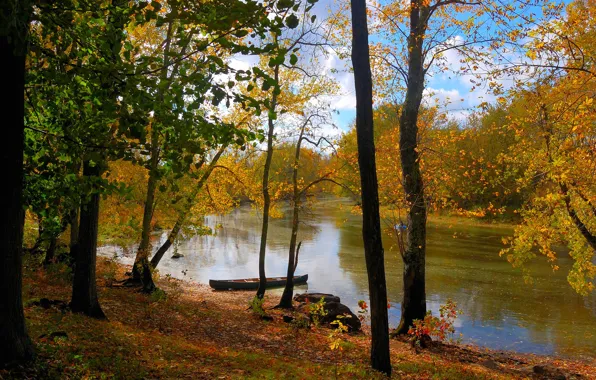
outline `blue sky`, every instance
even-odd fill
[[[484,102],[492,103],[497,98],[488,92],[485,85],[474,85],[469,81],[474,77],[457,75],[462,57],[456,50],[449,50],[444,55],[444,64],[450,70],[433,75],[427,75],[425,95],[425,102],[432,104],[437,104],[447,113],[450,118],[463,121],[470,112]],[[327,49],[328,55],[325,60],[322,74],[334,77],[341,87],[341,95],[329,99],[332,107],[338,111],[334,121],[339,129],[326,129],[324,134],[336,136],[349,129],[355,120],[355,102],[353,74],[349,70],[350,66],[348,61],[339,58],[332,49]],[[319,20],[323,20],[328,16],[330,8],[335,7],[334,0],[320,0],[313,9]],[[239,57],[238,62],[238,68],[244,68],[255,63],[255,57]],[[509,88],[513,82],[510,77],[498,79],[505,89]],[[457,43],[463,42],[462,36],[455,34],[451,39]],[[371,35],[371,40],[378,40],[378,36]],[[511,55],[518,61],[520,56]],[[369,4],[376,0],[367,0]],[[462,14],[462,19],[469,16]],[[374,20],[369,20],[369,24],[374,23]]]
[[[493,103],[497,97],[488,91],[486,84],[479,84],[478,80],[472,76],[466,76],[458,75],[460,60],[464,57],[455,50],[449,50],[444,55],[444,65],[450,70],[436,74],[429,73],[426,79],[425,102],[439,105],[450,118],[462,121],[475,109],[484,102]],[[340,70],[340,74],[333,74],[341,85],[344,95],[336,99],[335,105],[339,113],[336,118],[336,122],[342,130],[348,130],[355,120],[355,104],[354,87],[352,73],[346,71],[346,62],[340,60],[335,56],[329,56],[327,66]],[[323,0],[316,4],[316,13],[322,17],[327,14],[327,9],[333,6],[333,0]],[[488,16],[484,16],[485,22],[480,33],[492,38],[494,24]],[[501,77],[495,79],[505,90],[510,89],[514,82],[511,77]],[[517,62],[530,60],[519,52],[510,52],[502,54]],[[525,9],[520,13],[527,17],[531,12],[537,15],[541,13],[540,7],[532,7]],[[459,44],[464,42],[462,35],[454,32],[451,43]],[[470,13],[456,16],[463,20],[468,18]],[[382,37],[370,35],[371,41],[378,41]],[[376,1],[386,2],[386,0],[367,0],[369,5]],[[369,25],[374,24],[376,20],[369,18]],[[533,28],[535,26],[527,24],[523,27]],[[569,4],[569,0],[558,4]],[[514,24],[522,20],[517,19]],[[471,79],[477,82],[472,84]],[[564,15],[564,11],[560,16]]]

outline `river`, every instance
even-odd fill
[[[596,357],[596,294],[585,297],[576,294],[567,283],[566,271],[572,263],[564,254],[559,261],[560,270],[556,272],[540,257],[528,266],[534,283],[526,284],[521,273],[498,254],[503,247],[502,238],[512,234],[512,228],[487,225],[471,225],[462,219],[462,223],[433,222],[431,217],[428,228],[427,263],[427,306],[437,316],[439,306],[451,297],[463,312],[456,321],[456,335],[462,334],[464,342],[500,350],[592,358]],[[299,236],[302,243],[297,274],[309,273],[308,286],[297,287],[296,292],[308,290],[337,294],[354,311],[359,299],[368,300],[366,271],[361,234],[361,216],[350,213],[350,202],[344,199],[327,199],[317,203],[304,219]],[[159,273],[207,284],[209,279],[221,279],[257,277],[261,218],[250,206],[241,206],[226,216],[205,216],[205,224],[214,227],[219,226],[215,236],[193,237],[179,244],[178,251],[186,257],[171,260],[172,247],[159,265]],[[267,248],[266,273],[271,277],[285,275],[291,226],[289,215],[284,218],[271,220]],[[402,276],[402,265],[398,251],[392,248],[393,240],[389,235],[384,237],[386,264],[390,325],[394,327],[399,323]],[[102,255],[120,254],[120,261],[131,264],[133,258],[114,247],[106,246],[99,250]],[[156,236],[155,244],[165,238],[166,233]]]

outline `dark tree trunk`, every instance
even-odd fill
[[[150,262],[152,268],[155,269],[167,251],[171,246],[175,240],[182,227],[183,223],[186,218],[186,211],[178,219],[169,234],[167,239],[160,247],[156,252],[152,258]]]
[[[287,281],[281,298],[277,307],[290,309],[294,307],[292,303],[294,286],[293,279],[296,268],[297,237],[299,222],[299,211],[300,205],[295,200],[292,219],[292,228],[289,251],[287,274]]]
[[[400,323],[396,331],[397,334],[406,334],[415,319],[423,319],[426,313],[425,274],[426,230],[427,214],[422,177],[420,170],[419,157],[417,148],[418,138],[418,116],[424,88],[424,64],[423,43],[426,30],[426,23],[429,16],[429,7],[421,0],[417,0],[411,4],[410,15],[410,36],[408,40],[409,59],[407,75],[408,79],[406,95],[400,119],[400,145],[403,186],[408,209],[407,220],[407,232],[403,259],[404,263],[403,278],[403,298],[401,306],[402,315]]]
[[[78,246],[76,251],[76,255],[71,306],[72,311],[81,313],[95,318],[104,319],[105,315],[100,306],[98,299],[96,284],[96,257],[99,210],[99,204],[100,200],[99,189],[96,188],[86,201],[82,204],[80,219]],[[101,169],[98,163],[91,167],[89,160],[85,160],[83,167],[83,176],[90,178],[96,178],[101,176]]]
[[[53,235],[50,239],[49,245],[44,259],[44,266],[46,266],[54,262],[55,260],[55,255],[57,243],[57,237]]]
[[[80,209],[80,205],[77,201],[77,205],[73,209],[70,214],[70,218],[69,222],[70,228],[69,245],[70,255],[69,253],[70,258],[69,265],[74,265],[75,260],[76,256],[76,249],[78,241],[79,233],[79,221]],[[75,169],[75,174],[77,178],[80,178],[81,161],[75,161],[77,162],[73,165]]]
[[[79,228],[79,222],[80,206],[78,206],[71,212],[70,227],[70,235],[69,248],[70,252],[69,257],[70,258],[69,265],[73,266],[76,259],[76,251],[78,246]]]
[[[17,20],[24,23],[16,35],[19,37],[0,35],[0,64],[2,77],[2,91],[6,95],[0,104],[0,109],[2,130],[5,143],[0,152],[1,161],[3,165],[3,181],[7,191],[0,199],[0,366],[11,362],[29,360],[34,357],[34,349],[26,330],[22,301],[22,252],[24,217],[23,196],[24,103],[25,75],[25,48],[15,46],[14,42],[25,38],[27,31],[27,24],[25,20]],[[0,9],[0,22],[4,21],[4,5]]]
[[[266,289],[267,282],[265,270],[265,262],[268,228],[270,205],[269,182],[269,175],[273,151],[274,124],[273,119],[269,114],[268,122],[267,145],[267,152],[262,181],[263,205],[263,215],[261,236],[259,254],[259,286],[257,290],[256,297],[263,299]],[[272,97],[270,112],[276,112],[277,98],[277,94],[274,90]],[[274,78],[277,84],[279,80],[279,65],[276,65],[274,71]]]
[[[307,123],[304,123],[300,131],[300,134],[296,146],[294,163],[293,164],[292,180],[293,190],[293,203],[292,228],[289,251],[287,274],[287,281],[280,301],[277,307],[282,308],[294,308],[292,303],[294,285],[293,278],[296,267],[296,251],[297,235],[299,227],[299,214],[301,202],[301,194],[298,188],[298,167],[300,159],[300,153],[301,145]]]
[[[589,245],[596,251],[596,235],[594,235],[582,221],[579,217],[577,213],[571,204],[571,198],[569,194],[569,189],[567,185],[563,182],[559,182],[559,187],[561,191],[568,215],[577,229],[578,229]]]
[[[92,167],[91,161],[87,156],[83,161],[83,171],[82,176],[92,180],[93,186],[91,193],[81,204],[78,241],[75,251],[76,255],[71,308],[74,312],[80,312],[92,317],[104,319],[105,315],[99,304],[96,286],[96,259],[100,194],[100,186],[97,181],[101,176],[106,165],[105,158],[106,152],[101,152]],[[122,8],[128,3],[124,0],[111,0],[112,12],[108,14],[107,24],[110,32],[106,36],[109,42],[109,50],[105,54],[104,58],[116,64],[120,59],[120,53],[124,36],[124,29],[128,21],[126,14],[122,12]],[[117,110],[118,85],[112,76],[107,75],[101,78],[102,88],[113,102],[113,106]],[[103,135],[103,141],[109,141],[109,136]]]
[[[379,210],[378,188],[376,169],[373,123],[373,108],[372,83],[369,54],[366,4],[365,0],[351,0],[353,44],[352,49],[352,60],[354,72],[357,105],[356,110],[356,127],[358,151],[358,158],[361,181],[361,191],[363,218],[363,240],[368,277],[370,301],[372,342],[371,347],[371,364],[373,368],[390,376],[391,372],[386,282]]]

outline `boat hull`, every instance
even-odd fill
[[[259,278],[251,278],[249,279],[225,280],[209,280],[210,287],[216,290],[254,290],[258,289],[259,283]],[[267,278],[267,288],[282,287],[286,285],[287,277],[278,277],[274,278]],[[294,285],[306,284],[308,278],[308,274],[298,276],[294,276]]]

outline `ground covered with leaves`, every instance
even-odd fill
[[[285,323],[282,316],[288,312],[272,309],[278,299],[265,298],[265,310],[274,320],[266,321],[248,307],[253,292],[216,292],[203,285],[163,277],[157,281],[162,290],[148,296],[130,288],[115,286],[114,278],[124,278],[125,268],[101,259],[98,265],[98,284],[101,304],[109,320],[101,321],[70,313],[66,303],[70,297],[70,283],[64,267],[57,265],[47,269],[26,269],[24,283],[25,311],[29,333],[35,343],[38,355],[36,361],[29,366],[0,370],[0,378],[101,379],[105,378],[140,379],[167,378],[211,379],[246,378],[384,378],[368,367],[369,339],[367,332],[338,335],[326,327],[305,327],[298,323]],[[426,349],[412,347],[408,342],[394,339],[391,343],[394,378],[432,379],[577,378],[596,378],[596,362],[583,362],[546,357],[487,351],[478,348],[435,344]]]

